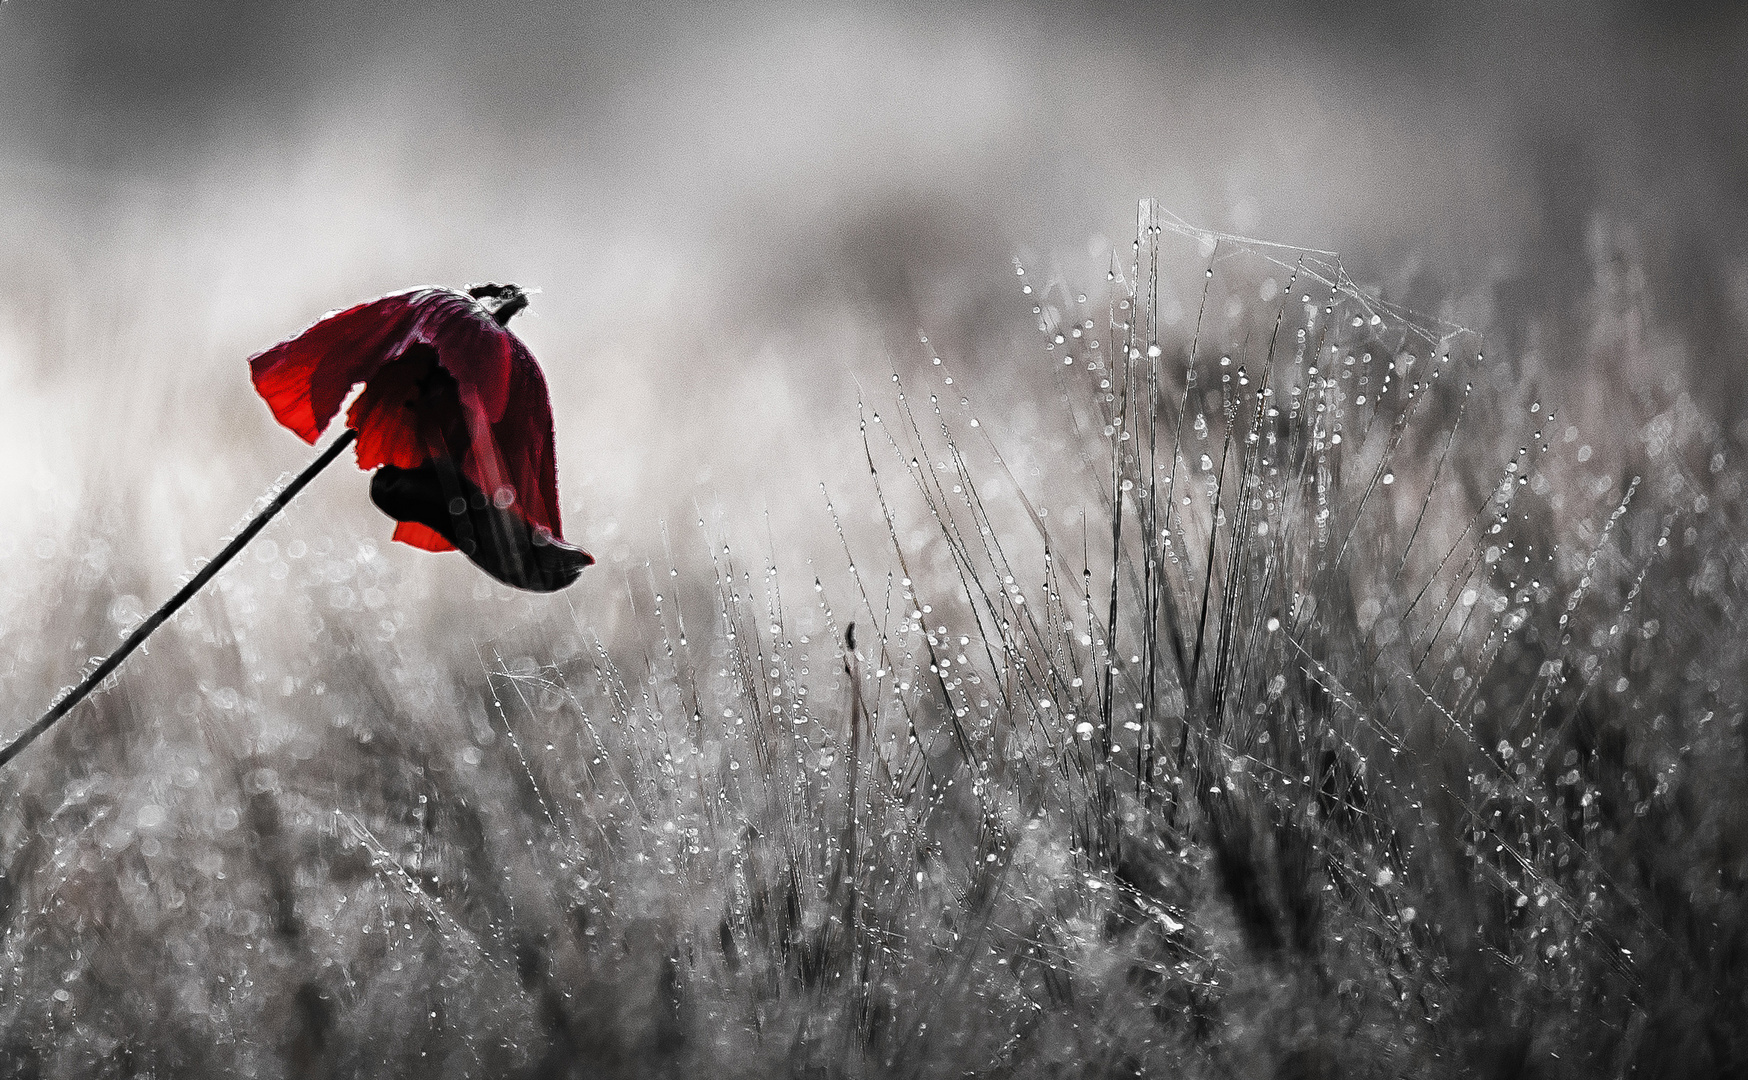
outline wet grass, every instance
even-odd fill
[[[1386,1076],[1720,1074],[1741,1070],[1744,967],[1740,479],[1729,447],[1688,402],[1655,404],[1600,467],[1556,399],[1466,331],[1389,308],[1352,286],[1333,257],[1193,232],[1147,209],[1133,254],[1094,300],[1021,267],[1050,373],[978,388],[932,357],[866,390],[860,424],[868,475],[831,478],[820,500],[842,543],[799,567],[707,530],[681,529],[623,582],[635,615],[609,634],[542,612],[487,636],[466,634],[468,598],[400,597],[394,564],[366,543],[321,538],[201,603],[19,771],[0,817],[7,966],[0,1001],[6,1068],[16,1075]],[[100,641],[128,616],[49,601],[120,584],[85,553],[89,574],[14,590],[7,608],[48,617],[0,639],[15,700],[48,685],[65,641]]]

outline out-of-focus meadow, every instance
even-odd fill
[[[1741,242],[1743,20],[1728,11],[1558,4],[1536,13],[1267,6],[1242,18],[1180,6],[394,5],[9,2],[0,29],[0,695],[10,736],[125,633],[314,451],[275,425],[247,383],[245,358],[337,306],[414,284],[508,280],[542,290],[515,326],[545,365],[554,400],[566,534],[601,560],[567,593],[537,598],[495,587],[462,559],[393,546],[356,470],[333,468],[108,686],[0,777],[0,1070],[9,1075],[1477,1075],[1725,1074],[1743,1067],[1742,775],[1740,377],[1748,292]]]

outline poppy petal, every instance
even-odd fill
[[[433,456],[450,456],[453,447],[467,445],[466,426],[461,419],[462,401],[453,378],[437,364],[437,353],[429,346],[416,343],[374,375],[347,411],[347,426],[359,432],[355,453],[359,467],[368,471],[386,464],[412,469]]]
[[[503,583],[526,590],[548,592],[568,587],[594,559],[588,553],[554,539],[548,531],[532,526],[519,515],[497,506],[451,460],[438,458],[411,470],[386,465],[372,477],[371,500],[391,517],[431,529],[464,553],[472,562]]]
[[[419,418],[399,397],[394,386],[383,387],[380,378],[369,383],[348,411],[347,425],[360,433],[355,449],[359,469],[368,470],[387,464],[410,468],[421,464],[429,455],[421,437]]]
[[[441,363],[462,386],[471,387],[489,419],[502,418],[508,404],[514,336],[497,324],[483,305],[470,296],[447,289],[423,288],[381,298],[323,318],[300,334],[250,358],[253,382],[280,422],[312,444],[320,436],[354,386],[373,377],[382,366],[418,343],[432,347]]]
[[[543,530],[562,543],[562,527],[557,490],[552,413],[546,383],[534,358],[520,341],[514,341],[510,396],[511,406],[498,421],[485,427],[475,421],[468,451],[461,462],[463,474],[484,491],[491,492],[498,507],[516,514],[532,528]]]
[[[319,438],[354,385],[371,377],[386,360],[399,351],[416,321],[416,292],[387,296],[326,317],[298,335],[250,358],[252,380],[278,421],[312,444]]]
[[[403,521],[398,523],[392,535],[393,540],[430,552],[444,552],[456,550],[454,545],[434,530],[417,522]]]
[[[508,330],[500,326],[477,300],[464,294],[444,291],[421,302],[421,318],[413,333],[414,339],[433,346],[443,367],[452,374],[460,386],[471,389],[488,417],[495,420],[504,414],[508,401],[514,337]]]

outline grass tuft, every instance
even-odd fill
[[[985,412],[948,365],[896,373],[861,408],[866,476],[833,478],[822,500],[841,544],[799,570],[712,535],[682,537],[626,584],[636,616],[608,637],[545,619],[452,654],[362,610],[366,592],[393,593],[395,572],[372,550],[328,541],[321,561],[202,600],[80,720],[53,735],[0,810],[3,1059],[15,1074],[1040,1076],[1711,1075],[1743,1068],[1744,916],[1741,482],[1720,437],[1690,402],[1662,403],[1606,473],[1584,463],[1562,409],[1466,331],[1397,310],[1354,286],[1333,256],[1194,231],[1144,203],[1133,256],[1098,298],[1028,276],[1056,398],[1024,434],[1003,430],[1038,380],[991,385]],[[55,610],[47,641],[103,639],[108,613],[74,614],[18,593],[12,610]],[[11,632],[19,686],[55,667]]]

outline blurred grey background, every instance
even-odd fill
[[[1556,372],[1569,396],[1608,399],[1624,376],[1695,395],[1733,418],[1748,318],[1743,205],[1748,192],[1748,8],[1683,2],[1118,4],[430,3],[6,0],[0,17],[0,555],[21,557],[64,529],[112,511],[151,536],[125,557],[168,582],[237,520],[266,482],[309,456],[252,395],[243,359],[335,307],[413,284],[512,280],[544,290],[517,328],[546,364],[555,399],[567,532],[613,565],[639,562],[661,521],[723,511],[741,527],[826,530],[817,486],[861,469],[854,408],[858,387],[920,357],[919,331],[978,387],[1022,387],[1045,363],[1012,260],[1061,282],[1101,284],[1113,249],[1126,253],[1140,196],[1201,225],[1342,253],[1355,279],[1387,297],[1483,330],[1492,345]],[[360,483],[328,478],[318,508],[379,532]],[[457,559],[414,571],[470,580]]]

